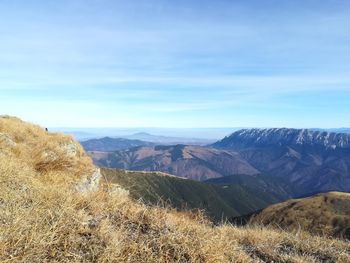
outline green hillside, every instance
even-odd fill
[[[275,198],[265,193],[242,187],[236,184],[220,186],[186,179],[179,178],[155,172],[134,172],[116,169],[110,169],[102,168],[101,172],[104,176],[106,181],[110,183],[115,183],[130,191],[131,196],[136,199],[141,199],[145,202],[151,204],[166,204],[178,209],[199,209],[204,210],[207,215],[216,221],[224,220],[251,213],[266,207],[271,204],[276,202]]]
[[[205,183],[223,186],[239,185],[248,191],[253,191],[254,195],[259,196],[259,198],[265,199],[264,196],[268,196],[269,200],[276,203],[292,198],[294,195],[295,189],[291,186],[284,180],[282,178],[278,178],[262,174],[254,175],[245,175],[238,174],[234,175],[211,179],[204,181]]]

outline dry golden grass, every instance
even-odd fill
[[[40,128],[13,118],[0,118],[0,132],[12,138],[14,145],[7,139],[0,139],[0,262],[221,262],[350,262],[350,244],[340,240],[311,236],[303,232],[295,235],[280,231],[257,227],[238,228],[228,225],[214,226],[200,214],[191,214],[158,207],[151,207],[132,201],[124,191],[110,191],[110,186],[101,186],[98,191],[83,195],[76,190],[75,186],[82,176],[92,170],[92,165],[80,147],[74,156],[61,148],[72,138],[54,134],[48,134]],[[40,154],[48,149],[55,153],[59,152],[59,163],[55,158],[48,159]]]
[[[350,239],[350,193],[332,192],[315,195],[311,197],[299,199],[294,199],[268,207],[251,219],[251,224],[257,223],[259,224],[275,226],[291,231],[297,232],[301,229],[311,233],[326,236],[332,236]]]

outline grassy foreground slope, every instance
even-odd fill
[[[272,195],[242,187],[238,185],[221,186],[209,184],[155,172],[143,172],[101,168],[105,180],[112,183],[116,183],[120,185],[125,189],[129,190],[131,195],[135,199],[142,199],[145,203],[156,204],[164,204],[179,209],[191,210],[196,209],[204,210],[206,215],[218,222],[251,213],[266,207],[272,203],[276,203],[276,199]]]
[[[106,185],[95,183],[96,176],[91,176],[93,166],[79,145],[70,138],[62,135],[46,133],[43,129],[23,122],[19,119],[0,116],[0,262],[272,262],[350,262],[350,250],[349,243],[339,240],[320,237],[314,237],[302,232],[297,236],[285,232],[260,228],[238,228],[227,225],[214,226],[199,214],[180,213],[172,210],[148,206],[130,199],[125,190],[115,185]]]
[[[268,207],[253,217],[250,221],[252,223],[276,225],[283,228],[294,231],[297,231],[301,229],[315,234],[342,237],[350,239],[350,193],[334,192],[329,192],[306,198],[288,200],[288,201]]]

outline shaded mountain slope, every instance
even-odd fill
[[[265,209],[250,219],[250,224],[258,223],[267,224],[284,228],[285,229],[296,231],[304,230],[315,234],[324,235],[328,235],[340,237],[344,237],[350,239],[350,193],[332,192],[315,195],[311,197],[299,199],[293,199],[279,204],[273,205]]]
[[[165,146],[143,147],[139,147],[107,154],[97,154],[91,153],[92,158],[96,164],[112,168],[117,168],[146,171],[161,171],[178,176],[196,180],[204,180],[234,174],[255,174],[259,172],[236,153],[216,149],[197,146],[176,145],[174,146]]]
[[[216,185],[223,187],[229,187],[232,185],[238,185],[246,189],[253,190],[256,196],[260,193],[263,193],[267,195],[271,201],[275,203],[286,200],[292,197],[295,189],[291,186],[284,180],[280,178],[276,178],[271,176],[267,176],[262,174],[256,175],[242,175],[236,174],[238,175],[225,176],[225,177],[209,179],[203,182],[206,183]]]
[[[247,214],[266,207],[281,200],[261,190],[255,190],[242,187],[236,184],[225,186],[221,186],[199,182],[168,175],[163,175],[156,172],[134,172],[122,170],[101,168],[101,171],[107,181],[111,183],[116,183],[129,190],[131,195],[136,199],[142,199],[144,202],[152,204],[159,204],[163,203],[181,210],[186,209],[202,209],[210,217],[217,221],[219,221]]]

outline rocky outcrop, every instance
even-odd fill
[[[99,188],[101,176],[100,169],[96,167],[95,168],[92,174],[91,175],[83,176],[83,178],[76,186],[76,190],[79,192],[83,193],[96,192]]]

